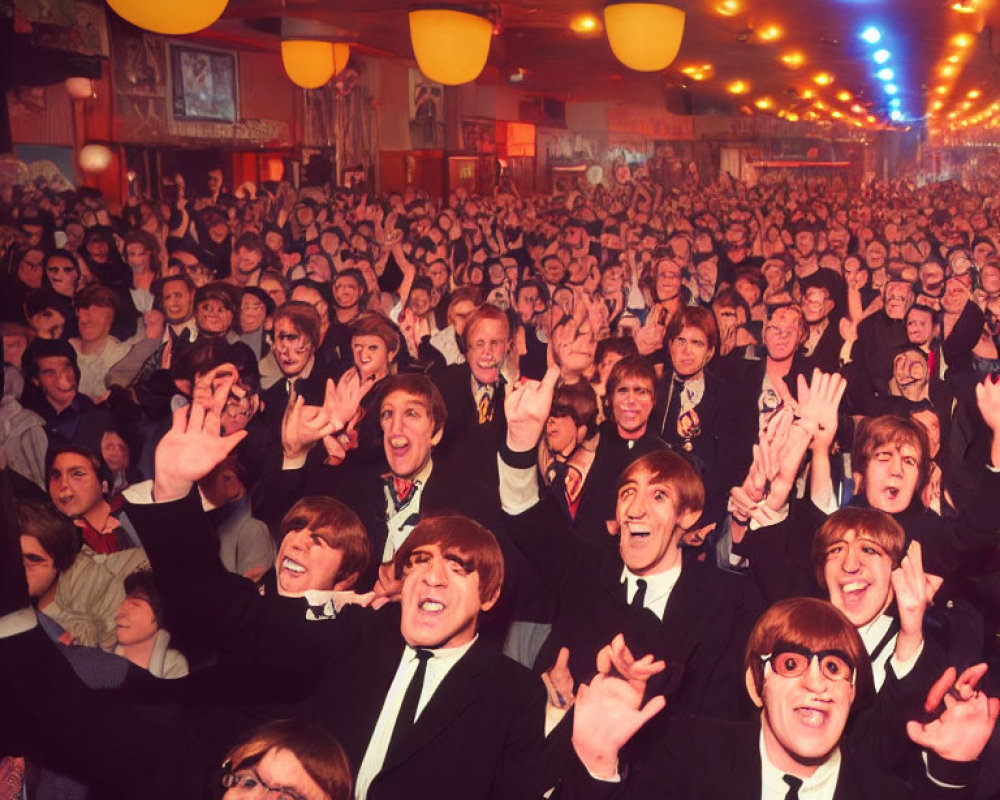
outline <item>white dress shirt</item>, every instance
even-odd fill
[[[833,800],[838,780],[841,763],[841,754],[838,746],[832,753],[828,759],[816,769],[812,776],[805,778],[798,792],[799,800]],[[763,731],[759,740],[762,782],[761,793],[761,800],[784,800],[790,786],[784,781],[785,772],[777,768],[768,760],[765,747]]]
[[[404,650],[361,764],[355,787],[355,800],[365,800],[370,785],[383,767],[397,718],[405,693],[417,670],[418,662],[415,649],[407,644]],[[448,673],[469,650],[478,637],[474,637],[471,641],[461,646],[431,650],[432,657],[428,660],[421,693],[417,706],[416,718],[417,720]],[[414,787],[414,791],[418,793],[419,787]]]
[[[640,578],[646,582],[646,592],[643,604],[645,608],[653,612],[662,621],[665,611],[665,607],[681,573],[681,562],[663,573],[646,576],[637,576],[626,567],[623,567],[621,578],[627,585],[626,592],[627,601],[631,603],[638,588],[637,582]]]
[[[395,554],[405,541],[415,525],[414,518],[419,518],[423,489],[433,469],[433,461],[429,459],[427,464],[414,479],[414,487],[412,495],[404,506],[397,511],[388,487],[384,487],[386,514],[387,536],[382,555],[382,563],[386,563],[392,560]]]

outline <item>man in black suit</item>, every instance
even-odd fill
[[[586,680],[593,672],[593,656],[617,631],[626,630],[652,652],[672,664],[665,681],[676,700],[674,709],[736,716],[742,711],[733,687],[738,679],[740,646],[757,611],[752,584],[741,576],[722,572],[681,547],[681,537],[701,515],[705,488],[686,460],[666,450],[651,452],[629,465],[617,480],[617,548],[590,548],[571,532],[564,516],[550,497],[540,498],[533,454],[547,417],[558,369],[551,369],[542,383],[532,382],[513,391],[507,403],[508,433],[500,464],[500,489],[507,531],[558,602],[551,636],[536,660],[536,667],[549,668],[561,646],[570,649],[569,668],[575,680]]]
[[[598,677],[578,691],[572,744],[580,761],[571,767],[565,796],[573,798],[758,798],[807,796],[824,800],[850,800],[875,797],[912,798],[915,792],[881,770],[872,751],[856,752],[843,736],[853,706],[862,706],[872,690],[870,667],[861,639],[851,623],[829,604],[812,598],[795,598],[775,604],[760,618],[749,638],[744,657],[746,690],[760,711],[759,721],[740,723],[674,718],[652,757],[632,763],[626,775],[619,754],[626,742],[664,707],[664,698],[655,696],[642,705],[647,681],[665,666],[648,656],[635,660],[620,636],[598,656]],[[986,669],[985,663],[967,669],[956,682],[954,669],[947,670],[928,695],[927,705],[938,719],[908,724],[911,741],[927,752],[926,772],[916,797],[969,797],[977,760],[993,730],[1000,703],[975,690]],[[946,693],[945,712],[936,712]],[[612,668],[623,677],[611,677]]]
[[[260,490],[255,512],[272,525],[286,513],[291,502],[300,495],[332,495],[355,510],[369,534],[373,558],[371,567],[358,578],[357,588],[368,592],[379,577],[379,565],[388,564],[413,528],[426,512],[447,509],[462,512],[490,527],[497,516],[496,489],[483,485],[449,464],[436,462],[434,451],[444,434],[447,411],[439,391],[427,377],[417,374],[402,374],[386,379],[378,411],[383,434],[384,462],[355,466],[330,459],[330,454],[340,455],[335,435],[354,417],[359,403],[372,384],[368,381],[361,382],[355,370],[345,374],[334,391],[329,391],[323,406],[309,406],[300,397],[289,408],[283,431],[284,459],[282,472]],[[321,439],[325,446],[311,450]],[[456,485],[463,485],[463,491],[455,492]],[[382,569],[382,577],[388,579],[387,571]]]
[[[440,454],[468,475],[495,485],[496,477],[496,454],[504,434],[504,416],[502,412],[506,381],[500,373],[512,341],[507,313],[494,306],[486,304],[481,306],[468,318],[462,335],[465,347],[465,363],[446,366],[430,374],[444,399],[449,424],[440,446]]]
[[[494,535],[475,522],[454,514],[422,521],[397,553],[392,566],[400,585],[400,604],[377,612],[352,605],[332,624],[307,623],[302,599],[284,598],[263,605],[248,583],[206,564],[190,587],[204,605],[204,622],[227,652],[242,652],[244,667],[271,675],[284,668],[287,680],[316,681],[305,708],[341,741],[353,767],[357,800],[411,797],[414,788],[443,799],[536,797],[551,783],[553,767],[543,733],[544,689],[528,671],[493,650],[478,634],[480,615],[495,606],[504,580],[504,560]],[[178,756],[195,754],[196,765],[207,763],[205,752],[187,740],[180,748],[176,731],[144,726],[116,705],[105,710],[65,671],[51,666],[58,657],[35,629],[13,537],[5,531],[0,548],[0,573],[5,579],[0,601],[0,676],[7,685],[48,696],[54,702],[38,704],[36,717],[57,748],[80,740],[86,769],[127,797],[140,782],[153,797],[186,796],[173,782],[191,784],[192,765]],[[197,403],[188,415],[180,411],[158,448],[153,506],[135,507],[151,551],[167,557],[175,525],[208,536],[204,513],[191,489],[195,480],[230,450],[243,435],[219,436],[219,417],[231,386],[222,383],[207,408]],[[178,760],[165,765],[154,758],[163,743],[162,755]],[[94,747],[92,743],[109,741],[115,747]]]

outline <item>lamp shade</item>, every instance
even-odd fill
[[[626,66],[637,71],[650,72],[663,70],[673,61],[679,50],[684,30],[685,14],[682,10],[662,4],[649,2],[625,2],[610,4],[604,10],[606,31],[610,46],[616,58]]]
[[[169,3],[162,0],[107,0],[112,9],[127,21],[138,27],[158,33],[169,35],[181,35],[197,32],[210,26],[220,18],[229,0],[173,0]]]
[[[89,78],[75,76],[66,78],[64,85],[70,97],[76,100],[84,100],[91,99],[94,95],[93,81]]]
[[[105,171],[111,164],[113,157],[112,151],[107,146],[100,144],[86,144],[80,151],[78,158],[80,166],[85,172],[98,173]]]
[[[423,75],[432,81],[447,85],[456,85],[471,82],[477,78],[485,65],[489,52],[493,26],[490,21],[475,14],[447,9],[421,9],[409,11],[409,19],[411,42],[417,63]]]
[[[350,53],[350,45],[345,43],[314,40],[286,40],[281,42],[281,51],[284,68],[290,80],[298,86],[305,89],[314,89],[322,86],[346,67]]]

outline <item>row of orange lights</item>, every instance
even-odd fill
[[[942,57],[935,70],[942,80],[932,89],[928,102],[927,117],[932,127],[946,124],[953,130],[958,128],[979,125],[992,119],[1000,109],[1000,101],[973,113],[974,103],[982,97],[982,89],[970,89],[963,95],[952,97],[955,82],[962,72],[976,39],[974,32],[963,31],[951,37],[949,52]],[[983,11],[990,0],[955,0],[950,6],[951,10],[963,15],[976,14]],[[982,25],[982,19],[978,18],[972,22],[977,31]],[[945,114],[946,102],[950,99],[952,106]],[[960,27],[967,27],[970,22],[963,21]]]

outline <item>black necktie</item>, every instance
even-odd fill
[[[433,654],[429,649],[415,648],[415,657],[418,661],[417,668],[404,694],[387,750],[386,759],[393,753],[406,733],[413,727],[422,690],[425,676],[427,663]]]
[[[785,796],[785,800],[799,800],[799,790],[803,783],[803,779],[787,774],[783,776],[783,780],[788,784],[789,788]]]
[[[643,579],[637,579],[636,583],[637,587],[636,591],[632,598],[631,605],[634,608],[641,609],[645,608],[644,604],[647,586],[647,582]]]

